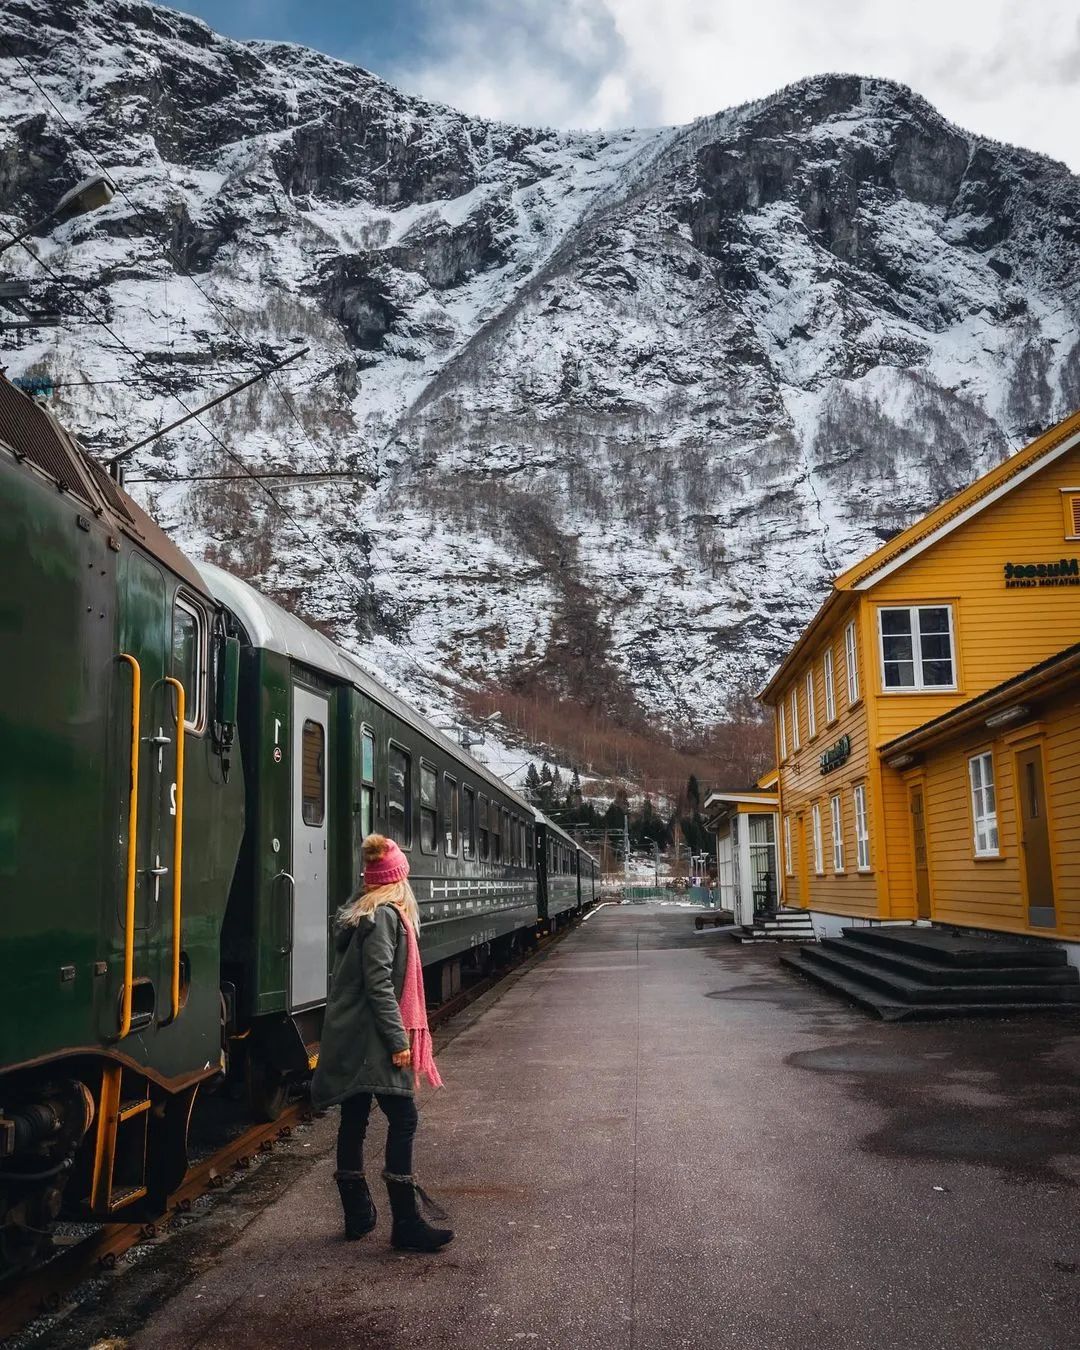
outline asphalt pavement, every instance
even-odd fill
[[[625,905],[601,909],[523,976],[468,1017],[439,1057],[447,1088],[422,1096],[416,1170],[453,1215],[458,1239],[434,1258],[393,1252],[382,1186],[379,1228],[362,1242],[344,1243],[333,1178],[333,1113],[314,1130],[311,1156],[226,1244],[193,1265],[184,1288],[146,1311],[145,1325],[120,1343],[149,1350],[377,1347],[381,1350],[468,1350],[536,1345],[544,1350],[790,1350],[811,1346],[826,1350],[1077,1350],[1080,1336],[1080,1021],[1038,1018],[909,1026],[878,1023],[780,968],[773,947],[738,947],[721,931],[695,932],[689,911]],[[369,1138],[370,1176],[378,1178],[382,1118]]]

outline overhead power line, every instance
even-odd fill
[[[110,175],[118,191],[147,230],[148,234],[179,273],[185,277],[217,312],[229,330],[260,360],[261,356],[253,342],[236,327],[217,298],[206,291],[168,246],[156,236],[153,226],[139,206],[105,166],[77,128],[71,123],[1,32],[0,42],[79,145],[101,171]],[[257,482],[284,515],[340,578],[357,594],[350,579],[330,560],[320,553],[310,537],[259,477],[200,419],[194,418],[230,459],[237,463],[247,477]],[[320,457],[325,457],[322,450],[311,437],[287,394],[271,375],[268,380],[307,441]],[[139,363],[144,362],[105,322],[82,305],[83,309],[97,322]],[[392,571],[385,557],[377,547],[369,532],[365,532],[369,548],[385,565],[381,570]],[[24,243],[26,250],[56,280],[70,292],[71,288]],[[155,372],[150,372],[149,379],[156,382],[190,414],[190,410],[178,396],[162,384]],[[401,648],[403,656],[428,678],[431,674],[408,652]],[[331,465],[330,474],[337,474]]]
[[[143,225],[149,238],[156,244],[173,267],[192,284],[207,303],[213,307],[226,326],[258,359],[263,359],[251,339],[242,333],[229,316],[221,302],[201,285],[168,244],[158,236],[153,224],[123,186],[103,163],[78,129],[69,120],[4,36],[0,33],[0,42],[14,59],[22,72],[38,91],[83,150],[103,173],[109,174],[118,191]],[[271,376],[269,382],[306,439],[316,453],[321,456],[325,453],[314,441],[285,391]]]

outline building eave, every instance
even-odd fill
[[[1043,698],[1053,695],[1074,682],[1080,670],[1080,644],[1076,644],[981,694],[973,699],[881,746],[878,752],[884,761],[915,754],[952,738],[982,723],[996,712],[1026,699]]]
[[[833,613],[849,597],[849,593],[834,586],[816,613],[756,698],[767,705],[775,705],[778,688],[786,682],[790,671]]]

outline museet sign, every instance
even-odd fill
[[[1028,589],[1044,587],[1080,586],[1080,561],[1076,557],[1048,563],[1007,563],[1003,565],[1005,588],[1010,589]]]
[[[825,774],[838,767],[848,759],[851,749],[850,737],[845,734],[832,746],[820,755],[820,773]]]

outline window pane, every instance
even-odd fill
[[[922,668],[924,685],[931,687],[949,686],[953,685],[952,661],[925,661]]]
[[[437,798],[437,773],[433,767],[421,761],[420,768],[420,838],[421,850],[428,853],[437,853],[438,834],[436,804]]]
[[[462,813],[463,817],[462,844],[462,857],[467,860],[472,860],[475,853],[476,811],[475,791],[467,786],[462,786]]]
[[[361,777],[364,782],[371,784],[374,780],[374,737],[372,732],[365,729],[362,733],[362,754]]]
[[[909,662],[913,660],[914,652],[913,643],[911,637],[906,635],[883,636],[883,652],[885,661],[902,661]]]
[[[365,785],[361,790],[361,828],[363,836],[366,837],[373,832],[374,827],[373,814],[373,789]]]
[[[407,847],[411,845],[412,831],[411,756],[394,743],[390,743],[388,755],[388,826],[391,837],[401,845]]]
[[[172,675],[183,684],[185,695],[185,723],[192,728],[199,724],[201,712],[201,686],[200,627],[196,613],[178,602],[174,607],[172,641]]]
[[[948,634],[929,634],[922,632],[920,641],[921,653],[924,660],[936,660],[951,661],[951,642]]]
[[[949,634],[949,611],[947,607],[935,607],[933,608],[920,608],[919,613],[919,625],[920,631],[924,636],[928,634]]]
[[[486,862],[490,856],[490,841],[488,825],[489,821],[489,806],[488,799],[482,794],[479,799],[479,859]]]
[[[444,775],[443,816],[444,841],[447,856],[454,857],[458,855],[459,823],[459,801],[457,781],[448,775]]]
[[[325,815],[325,732],[321,724],[308,719],[304,723],[302,731],[302,758],[301,771],[302,819],[306,825],[317,827],[322,825]]]
[[[914,675],[914,665],[913,661],[901,662],[893,662],[885,661],[884,666],[884,680],[886,687],[892,688],[901,687],[913,687],[915,682]]]
[[[880,612],[881,630],[883,636],[896,635],[911,635],[911,615],[908,609],[884,609]]]

